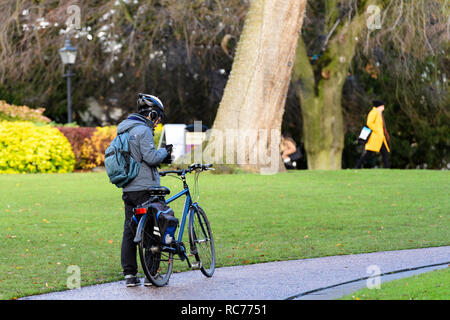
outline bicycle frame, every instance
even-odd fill
[[[212,165],[202,165],[198,164],[190,167],[189,169],[185,169],[178,171],[165,171],[164,176],[171,173],[175,173],[181,176],[181,179],[183,183],[183,190],[166,200],[165,199],[165,203],[168,204],[174,201],[184,195],[186,196],[183,212],[181,219],[181,223],[179,228],[176,242],[181,243],[183,236],[188,214],[192,214],[193,210],[189,211],[192,207],[197,208],[198,204],[197,202],[192,202],[192,197],[190,193],[189,187],[186,181],[186,173],[190,173],[199,166],[204,169],[212,168]],[[136,234],[134,241],[136,243],[140,242],[142,238],[143,229],[148,213],[145,213],[141,218],[138,224]],[[186,248],[183,246],[181,246],[186,259],[187,257],[185,252]],[[188,264],[190,265],[189,259]]]
[[[183,178],[184,189],[175,195],[164,201],[168,204],[185,195],[186,195],[185,203],[182,216],[180,227],[178,231],[177,240],[178,243],[181,243],[183,238],[184,230],[189,212],[189,209],[193,206],[197,206],[197,203],[192,203],[190,192],[189,188],[184,179]],[[142,216],[139,222],[137,229],[136,236],[134,242],[138,243],[142,238],[143,229],[145,221],[148,216],[148,212]],[[171,250],[175,253],[181,254],[180,257],[182,261],[186,259],[189,266],[191,269],[192,265],[188,258],[186,254],[186,249],[187,249],[184,245],[179,247],[182,251],[178,252],[177,249],[169,246],[165,249]]]
[[[182,241],[183,234],[190,206],[196,206],[196,203],[192,203],[191,197],[190,193],[189,188],[185,181],[183,181],[184,185],[184,189],[180,192],[165,201],[166,205],[170,203],[184,195],[186,195],[185,205],[184,206],[181,223],[178,232],[177,241],[180,242]],[[145,221],[147,219],[148,213],[145,213],[140,219],[137,228],[136,235],[133,242],[138,243],[142,238],[142,234]]]
[[[156,220],[155,215],[149,215],[149,210],[140,211],[139,214],[143,214],[140,219],[134,240],[135,243],[140,243],[139,252],[141,259],[141,263],[147,276],[154,285],[161,286],[166,284],[172,271],[172,258],[174,254],[178,255],[181,261],[186,260],[189,268],[196,269],[200,269],[205,276],[210,277],[214,271],[215,262],[214,249],[214,245],[212,241],[212,236],[209,225],[204,212],[199,206],[197,201],[193,202],[189,187],[186,181],[186,173],[196,171],[195,181],[194,196],[198,194],[198,173],[207,170],[211,170],[212,165],[194,164],[187,169],[166,171],[159,172],[162,177],[168,174],[176,174],[181,177],[183,184],[183,189],[163,202],[167,205],[183,196],[186,196],[180,224],[175,241],[172,241],[167,244],[160,239],[152,243],[143,241],[144,230],[149,216]],[[161,252],[168,252],[168,268],[167,272],[162,279],[153,278],[153,276],[147,268],[147,251],[151,252],[152,255]],[[197,248],[196,243],[208,241],[211,240],[211,265],[206,270],[202,265]],[[202,219],[206,220],[206,224],[208,235],[206,239],[198,242],[194,226],[194,220],[195,212],[199,212],[199,221]],[[189,216],[189,225],[187,226],[189,235],[190,255],[195,256],[195,262],[191,263],[188,257],[186,245],[182,242],[184,231]],[[151,207],[152,198],[149,201],[142,204],[142,208]],[[158,226],[153,226],[153,233],[160,237]],[[155,190],[160,193],[156,195],[168,194],[165,189],[163,191]],[[152,229],[148,229],[148,234],[152,233]],[[152,228],[151,224],[148,228]]]
[[[181,179],[183,183],[183,190],[166,200],[164,201],[167,205],[172,202],[176,200],[186,194],[186,197],[182,215],[181,220],[180,226],[178,230],[177,239],[177,243],[181,244],[188,216],[191,220],[194,210],[191,210],[193,207],[198,209],[198,202],[192,202],[192,198],[191,196],[189,187],[186,181],[185,173],[184,169],[181,175]],[[179,254],[182,261],[185,259],[191,269],[192,265],[188,258],[186,254],[186,248],[184,244],[178,248],[182,251],[175,251]]]
[[[190,208],[193,204],[191,198],[189,187],[185,184],[184,189],[180,192],[166,200],[165,203],[168,204],[179,198],[184,195],[186,195],[185,203],[184,205],[182,217],[179,230],[178,231],[177,241],[181,242],[182,240],[183,235],[186,222],[188,214]]]

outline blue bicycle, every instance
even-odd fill
[[[194,164],[185,169],[164,171],[159,172],[160,176],[173,176],[180,179],[183,183],[183,190],[165,201],[165,196],[171,193],[167,187],[152,187],[150,200],[135,209],[135,217],[139,217],[136,234],[134,241],[138,244],[141,265],[146,276],[154,285],[159,287],[167,284],[172,273],[174,259],[174,255],[178,255],[181,261],[186,260],[188,265],[191,269],[200,269],[205,276],[211,277],[215,269],[215,249],[210,224],[204,211],[197,202],[193,202],[186,179],[186,173],[195,172],[196,193],[198,193],[198,176],[202,171],[213,170],[212,165]],[[161,209],[155,210],[156,203],[160,201],[166,205],[183,196],[184,194],[186,197],[180,226],[176,240],[164,235],[158,218],[165,214]],[[188,226],[189,244],[190,255],[196,258],[194,263],[189,260],[185,245],[182,241],[186,221],[189,216]],[[168,221],[167,226],[177,227],[174,223],[178,224],[178,219],[166,215]]]

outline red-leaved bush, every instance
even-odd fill
[[[70,143],[76,160],[75,167],[76,171],[77,170],[89,169],[93,167],[88,162],[82,155],[83,145],[89,142],[93,134],[96,129],[95,127],[57,127],[64,135]]]
[[[57,127],[66,137],[70,142],[76,161],[75,166],[75,170],[87,170],[104,165],[104,157],[106,148],[107,148],[116,135],[117,128],[114,126],[108,126],[104,127]]]

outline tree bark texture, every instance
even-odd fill
[[[257,159],[256,164],[251,158],[256,154],[271,154],[271,144],[276,143],[277,156],[280,160],[279,149],[282,119],[287,92],[295,59],[295,53],[301,29],[306,0],[252,0],[243,30],[239,41],[232,68],[212,129],[223,132],[224,141],[213,137],[209,140],[208,148],[214,149],[216,153],[227,140],[232,139],[225,131],[232,129],[237,133],[235,159],[224,159],[224,163],[236,163],[242,168],[252,171],[258,170],[264,165],[264,159]],[[249,138],[249,154],[245,155],[245,161],[239,162],[238,158],[244,159],[239,146],[239,141],[243,142],[242,133],[246,130],[253,130],[256,134],[256,140]],[[277,170],[284,170],[281,160]],[[278,134],[278,138],[271,134],[275,129]],[[223,157],[232,153],[223,152]],[[257,150],[258,147],[266,150]]]
[[[354,53],[359,40],[358,37],[365,24],[365,16],[364,12],[356,14],[351,20],[346,18],[340,24],[330,39],[326,50],[317,65],[312,65],[308,56],[302,37],[299,37],[293,76],[293,81],[299,83],[298,90],[303,120],[303,140],[307,158],[308,169],[319,170],[339,170],[342,166],[342,153],[344,145],[344,125],[341,101],[343,88]],[[332,0],[330,4],[335,4]]]

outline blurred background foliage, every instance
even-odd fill
[[[167,108],[167,119],[172,122],[182,122],[200,119],[209,124],[213,121],[232,63],[232,56],[242,27],[248,3],[240,0],[186,1],[163,0],[159,1],[64,1],[49,0],[45,1],[8,1],[0,3],[0,97],[11,103],[46,107],[46,115],[59,122],[64,122],[66,118],[66,101],[65,80],[62,76],[63,70],[58,51],[63,45],[67,6],[77,4],[81,9],[81,30],[71,33],[71,41],[78,49],[78,55],[73,70],[77,74],[73,80],[73,102],[75,110],[75,119],[78,123],[103,124],[97,119],[84,121],[81,115],[88,107],[92,97],[106,113],[105,122],[118,121],[109,117],[118,108],[126,113],[134,111],[137,92],[150,92],[162,98]]]
[[[63,123],[67,117],[66,84],[58,51],[64,44],[67,7],[76,3],[81,9],[81,29],[70,33],[72,44],[78,47],[78,57],[74,66],[73,91],[74,119],[81,126],[115,125],[129,113],[134,111],[137,91],[158,95],[167,107],[167,122],[184,124],[201,119],[209,128],[213,123],[233,61],[233,57],[249,4],[248,0],[94,0],[63,1],[51,0],[31,1],[30,0],[0,2],[0,99],[12,104],[46,108],[45,116],[58,123]],[[393,146],[391,157],[392,168],[449,168],[450,127],[448,86],[449,62],[449,4],[444,0],[412,0],[408,1],[379,1],[382,11],[382,28],[362,35],[345,84],[342,101],[346,129],[343,168],[353,167],[363,147],[357,144],[357,137],[371,106],[371,99],[382,99],[386,101],[385,117]],[[312,60],[319,55],[329,33],[328,18],[325,13],[328,0],[308,1],[302,35]],[[283,131],[291,135],[301,149],[302,135],[301,107],[295,90],[290,87],[284,114]],[[344,19],[358,5],[356,0],[338,1],[340,11],[333,13]],[[300,167],[307,167],[304,158]]]

